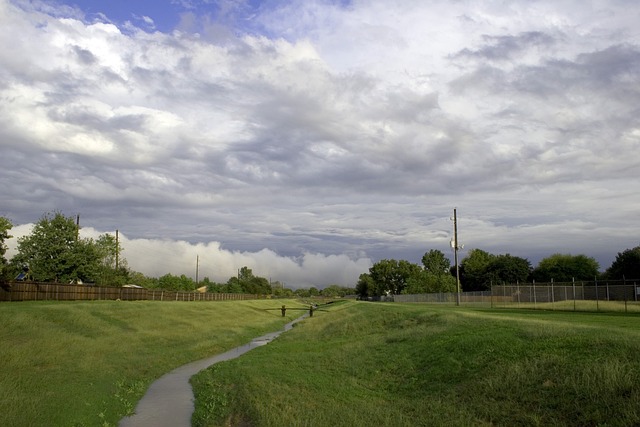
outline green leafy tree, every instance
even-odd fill
[[[200,285],[202,286],[206,286],[207,292],[212,293],[225,293],[226,291],[226,285],[212,281],[209,277],[205,277],[202,281]]]
[[[461,286],[464,291],[482,291],[490,289],[491,283],[491,278],[488,274],[488,267],[495,258],[495,256],[485,251],[478,249],[471,249],[465,258],[461,261],[459,269]]]
[[[266,295],[271,294],[271,286],[266,278],[255,276],[250,268],[245,266],[238,270],[238,276],[230,278],[227,283],[228,287],[228,292],[233,293],[242,293]]]
[[[438,250],[430,250],[423,255],[422,259],[422,263],[425,271],[437,275],[444,275],[442,274],[450,275],[450,261],[444,254],[444,253]]]
[[[486,273],[491,283],[495,284],[502,283],[508,283],[526,282],[531,274],[531,267],[530,262],[526,259],[508,254],[495,256],[487,267]]]
[[[406,287],[401,293],[410,294],[430,293],[451,292],[456,292],[456,281],[450,272],[450,261],[440,250],[430,250],[424,254],[422,258],[423,268],[408,278]]]
[[[288,288],[286,288],[280,284],[278,285],[272,285],[272,293],[275,297],[284,298],[292,297],[295,295],[293,290]]]
[[[438,293],[445,293],[456,292],[457,288],[456,283],[456,279],[448,273],[442,274],[435,274],[427,270],[422,270],[408,279],[407,284],[402,293],[407,294]]]
[[[121,286],[128,283],[130,277],[126,259],[122,255],[123,250],[120,244],[112,234],[104,234],[99,236],[95,243],[97,247],[99,259],[100,259],[99,265],[98,280],[95,282],[102,285]]]
[[[158,279],[158,287],[161,289],[173,291],[194,291],[196,287],[195,281],[183,274],[179,276],[173,275],[168,273]]]
[[[591,280],[599,275],[599,265],[595,259],[582,254],[578,255],[560,254],[558,253],[542,259],[532,273],[532,278],[538,282],[549,282],[552,280],[556,282],[571,282],[573,279],[578,280]]]
[[[373,283],[373,291],[370,295],[380,296],[388,294],[395,295],[402,293],[409,279],[421,270],[420,266],[409,262],[405,260],[389,260],[385,259],[376,263],[368,270]]]
[[[224,293],[239,293],[237,294],[243,293],[243,288],[242,288],[240,280],[236,277],[232,277],[227,281],[226,285],[226,289],[224,289]]]
[[[140,272],[134,271],[130,271],[128,274],[128,284],[131,284],[139,286],[150,289],[157,288],[157,281],[147,276]]]
[[[370,274],[366,273],[362,273],[359,277],[358,281],[356,285],[356,294],[361,298],[365,299],[373,295],[374,289],[374,283],[372,278]]]
[[[13,227],[13,225],[10,220],[4,217],[0,217],[0,280],[5,279],[8,272],[7,268],[8,264],[7,260],[5,259],[5,255],[8,248],[7,247],[5,241],[13,237],[9,234],[9,230]]]
[[[78,229],[72,217],[65,217],[62,213],[57,212],[52,214],[45,214],[35,225],[30,235],[18,239],[18,254],[12,258],[12,262],[18,269],[25,265],[29,266],[32,278],[37,281],[67,282],[80,279],[85,282],[95,281],[99,271],[100,255],[92,239],[82,239],[78,237]]]
[[[345,287],[335,284],[333,284],[328,286],[321,290],[321,295],[328,297],[343,297],[349,295],[355,295],[356,291],[354,288]]]
[[[271,287],[267,279],[263,277],[253,276],[247,281],[243,285],[243,291],[248,294],[269,295],[271,294]]]
[[[606,270],[605,275],[606,278],[614,280],[620,280],[624,278],[629,279],[640,279],[640,246],[631,249],[627,249],[617,255],[611,266]]]
[[[299,288],[294,291],[295,296],[299,297],[300,298],[307,298],[311,296],[308,288]]]
[[[340,292],[340,287],[336,285],[330,285],[321,290],[322,297],[323,296],[332,298],[338,296]]]

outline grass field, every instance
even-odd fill
[[[640,316],[635,314],[455,308],[430,305],[349,302],[318,313],[267,346],[259,348],[238,359],[213,366],[192,378],[197,398],[193,424],[197,426],[237,425],[260,426],[550,426],[627,426],[640,424]]]
[[[640,424],[640,318],[637,314],[458,308],[419,304],[358,303],[353,301],[330,304],[268,345],[260,347],[233,361],[217,364],[192,379],[198,397],[194,425],[312,426],[519,425],[627,426]],[[2,374],[0,378],[0,426],[115,426],[123,415],[131,412],[151,381],[181,364],[207,357],[245,343],[252,338],[277,329],[303,312],[290,310],[283,319],[278,308],[281,304],[303,306],[295,301],[265,300],[217,302],[33,302],[0,304]]]
[[[632,301],[607,301],[585,300],[562,300],[564,301],[548,302],[543,303],[523,302],[519,303],[515,302],[503,303],[499,302],[494,304],[494,308],[517,308],[528,309],[549,310],[572,311],[595,312],[604,312],[631,313],[640,314],[640,302]]]
[[[301,311],[289,311],[284,319],[279,310],[264,310],[278,307],[282,304],[302,306],[294,301],[259,301],[201,302],[94,301],[86,302],[38,302],[0,303],[0,361],[2,368],[0,379],[0,426],[18,427],[23,426],[115,426],[123,415],[130,413],[151,382],[163,374],[186,363],[214,355],[250,341],[253,337],[281,329],[282,325],[300,315]]]

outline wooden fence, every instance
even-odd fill
[[[3,285],[0,289],[0,301],[34,301],[38,300],[61,301],[94,300],[142,300],[165,301],[215,301],[260,299],[264,296],[252,294],[220,293],[209,293],[144,289],[140,288],[112,287],[102,287],[86,285],[22,282],[11,282]]]

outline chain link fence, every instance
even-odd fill
[[[498,308],[527,308],[557,310],[592,311],[611,311],[640,312],[640,280],[598,281],[588,281],[558,282],[492,286],[492,306]]]
[[[588,281],[557,282],[502,285],[495,285],[491,287],[491,291],[475,292],[449,293],[416,294],[406,295],[393,295],[393,301],[407,303],[425,303],[455,305],[459,303],[462,306],[501,308],[514,308],[569,311],[640,312],[640,280],[600,281]]]

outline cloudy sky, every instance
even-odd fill
[[[620,251],[640,245],[640,4],[635,0],[365,0],[108,0],[0,0],[0,214],[16,224],[13,235],[23,235],[45,212],[58,211],[80,219],[86,237],[119,230],[129,267],[149,275],[194,274],[196,257],[200,259],[200,276],[224,281],[245,264],[258,275],[285,282],[290,287],[336,283],[352,285],[373,262],[387,257],[418,262],[429,248],[451,255],[452,213],[457,207],[459,240],[470,248],[527,257],[533,264],[555,252],[593,256],[605,270]]]

